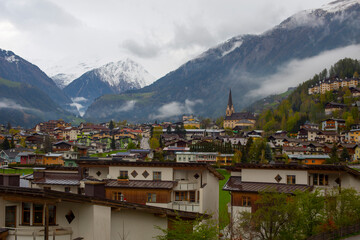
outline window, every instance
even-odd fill
[[[44,190],[51,190],[51,187],[43,187]]]
[[[156,194],[154,193],[148,193],[147,196],[147,202],[156,202]]]
[[[10,227],[15,228],[16,226],[16,206],[6,206],[5,209],[5,227]]]
[[[187,195],[188,192],[175,192],[175,201],[187,201],[188,199],[188,195],[187,197],[188,193]]]
[[[287,184],[295,184],[296,182],[296,176],[294,175],[287,175]]]
[[[195,200],[195,191],[190,191],[189,194],[189,201],[191,202],[195,202],[196,198]]]
[[[30,225],[31,207],[31,203],[22,203],[22,225]]]
[[[154,171],[153,174],[153,180],[161,180],[161,172]]]
[[[328,184],[328,175],[322,174],[314,174],[313,177],[313,185],[323,186],[327,186]]]
[[[70,187],[65,187],[64,189],[66,193],[70,193],[71,189]]]
[[[120,192],[113,192],[113,200],[123,201],[124,197],[124,195]]]
[[[128,171],[120,171],[120,173],[119,178],[122,179],[128,179]]]
[[[50,205],[48,206],[49,212],[49,225],[55,225],[56,223],[56,206],[52,205]]]
[[[34,204],[33,207],[33,225],[43,225],[43,205],[41,204]]]
[[[242,206],[246,206],[247,207],[251,206],[251,198],[249,197],[243,196],[242,199],[242,203],[241,201],[242,205]]]

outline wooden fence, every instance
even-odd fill
[[[353,225],[352,225],[339,228],[339,229],[314,235],[306,239],[309,240],[333,240],[350,235],[355,233],[360,232],[360,223],[358,223]]]

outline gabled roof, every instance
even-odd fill
[[[190,163],[168,162],[129,162],[125,161],[107,160],[98,160],[90,159],[88,160],[85,159],[81,160],[76,160],[77,164],[81,167],[82,165],[85,166],[125,166],[146,167],[167,167],[176,169],[177,168],[190,168],[188,169],[195,168],[206,169],[208,170],[216,176],[219,180],[223,180],[224,176],[219,173],[212,167],[209,164],[205,163]]]
[[[111,200],[104,198],[89,196],[78,194],[68,193],[50,190],[39,189],[18,187],[0,186],[0,195],[10,195],[19,196],[19,199],[26,197],[33,198],[39,198],[45,201],[62,202],[72,202],[88,204],[99,205],[105,206],[117,209],[129,209],[142,211],[157,214],[164,214],[167,216],[178,216],[186,218],[194,219],[200,216],[208,217],[207,215],[199,213],[187,212],[152,206],[121,201]]]
[[[345,165],[337,165],[327,164],[315,165],[293,164],[287,164],[283,163],[277,164],[261,164],[243,163],[239,163],[234,166],[230,167],[227,167],[227,170],[237,172],[242,170],[240,169],[277,169],[298,170],[307,170],[305,171],[314,170],[336,171],[341,171],[346,172],[355,176],[356,177],[360,177],[360,172],[349,167]]]

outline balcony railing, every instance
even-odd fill
[[[168,204],[168,208],[176,210],[186,211],[193,212],[200,212],[200,207],[198,203],[180,202],[173,202]]]
[[[9,230],[9,234],[7,238],[7,240],[19,240],[23,239],[42,240],[44,239],[44,227],[20,227],[18,228],[8,228]],[[50,226],[49,229],[49,240],[71,240],[73,239],[72,234],[73,236],[73,232],[71,227]]]
[[[182,190],[197,190],[198,188],[198,183],[196,182],[187,182],[179,181],[177,185],[174,189],[175,191]]]

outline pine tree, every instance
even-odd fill
[[[348,161],[350,160],[350,156],[346,147],[344,147],[341,153],[340,159],[342,160],[340,161]]]
[[[7,137],[5,137],[4,142],[2,144],[2,148],[3,150],[7,150],[10,149],[10,144]]]
[[[339,161],[337,153],[337,146],[335,142],[331,150],[330,157],[330,163],[338,163]]]
[[[266,144],[265,149],[265,159],[270,162],[271,161],[273,160],[272,151],[269,145],[270,144]]]
[[[111,120],[109,124],[109,129],[112,130],[113,130],[115,126],[113,121]]]
[[[10,148],[15,148],[15,145],[13,137],[12,136],[10,143]]]
[[[114,136],[112,136],[110,147],[113,151],[114,150],[116,149],[116,144]]]
[[[167,130],[166,130],[168,134],[171,134],[171,125],[168,125]]]

